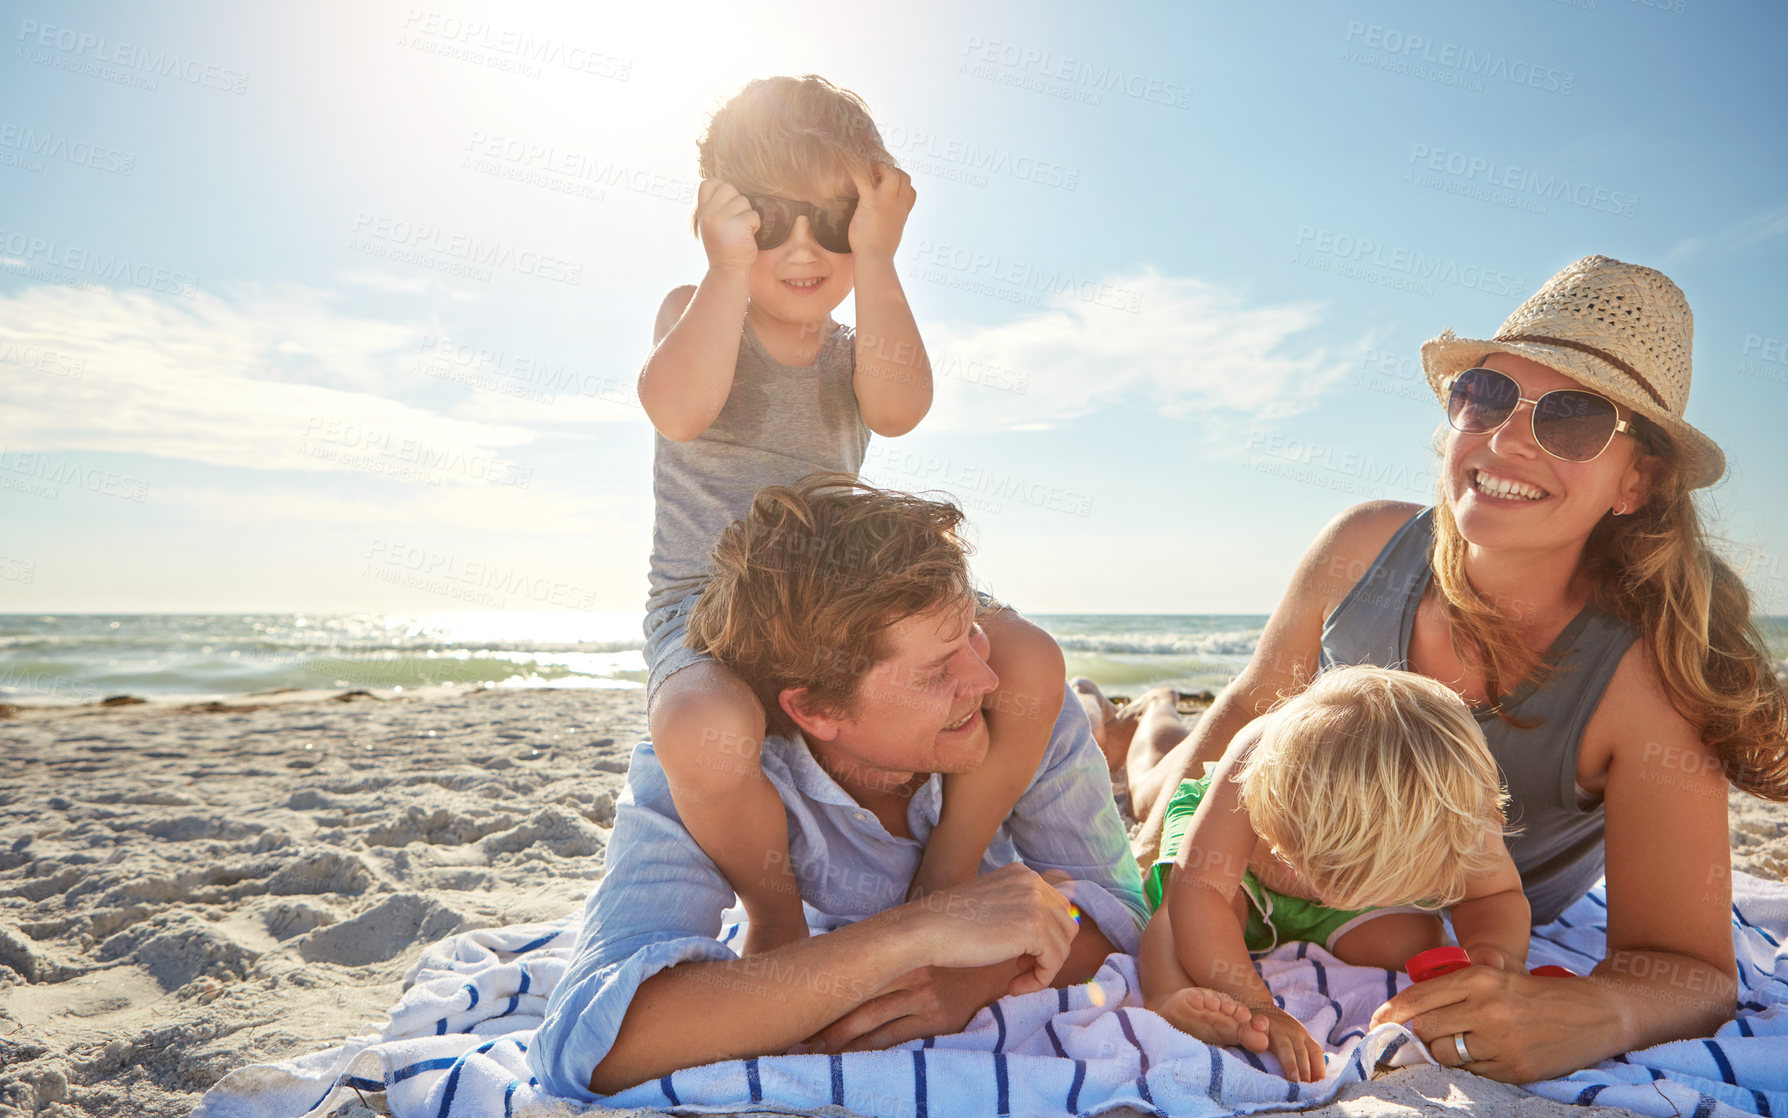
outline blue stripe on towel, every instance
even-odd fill
[[[1058,988],[1058,1012],[1063,1013],[1067,1013],[1070,1007],[1069,1002],[1069,993],[1067,987]]]
[[[1691,1118],[1710,1118],[1717,1104],[1713,1098],[1704,1094],[1698,1094],[1699,1102]]]
[[[1735,917],[1744,927],[1757,933],[1773,947],[1779,948],[1781,944],[1767,931],[1748,920],[1739,910],[1735,903],[1731,908]]]
[[[1766,1093],[1751,1088],[1757,1107],[1757,1113],[1763,1118],[1773,1118],[1772,1112]]]
[[[513,1118],[513,1095],[520,1085],[519,1080],[512,1080],[505,1089],[504,1100],[504,1118]]]
[[[440,1036],[446,1033],[448,1022],[446,1018],[442,1018],[437,1021],[435,1031],[435,1035]]]
[[[1209,1079],[1206,1092],[1213,1100],[1221,1097],[1223,1076],[1220,1049],[1215,1046],[1207,1046],[1210,1063]]]
[[[1313,959],[1309,960],[1315,972],[1317,991],[1323,997],[1332,999],[1327,981],[1326,970],[1319,961]]]
[[[1584,1089],[1574,1100],[1574,1105],[1589,1106],[1601,1092],[1607,1088],[1608,1084],[1594,1084]]]
[[[1053,1021],[1049,1021],[1045,1023],[1045,1031],[1055,1051],[1056,1057],[1067,1059],[1067,1054],[1055,1030]]]
[[[997,1114],[1003,1116],[1009,1115],[1011,1111],[1009,1096],[1009,1086],[1007,1062],[1007,1055],[997,1051],[993,1054],[996,1088]]]
[[[440,1070],[451,1067],[456,1061],[453,1057],[444,1057],[419,1062],[389,1073],[388,1082],[395,1083],[431,1071]]]
[[[1714,1040],[1704,1040],[1703,1043],[1713,1056],[1723,1079],[1729,1085],[1738,1085],[1730,1063],[1724,1052]]]
[[[1386,1001],[1390,1000],[1396,996],[1398,992],[1397,985],[1397,972],[1391,971],[1386,971],[1386,980],[1387,986]]]
[[[1297,1101],[1300,1097],[1301,1092],[1299,1083],[1295,1081],[1288,1081],[1289,1092],[1286,1101],[1291,1102]]]
[[[1007,1027],[1004,1015],[999,1007],[999,1003],[996,1001],[989,1004],[989,1009],[997,1026],[998,1031],[993,1048],[995,1053],[1002,1051],[1007,1038]]]
[[[926,1084],[926,1073],[925,1054],[923,1048],[912,1052],[914,1064],[915,1090],[915,1110],[916,1118],[928,1118],[928,1104]]]
[[[844,1066],[842,1056],[838,1054],[831,1054],[830,1059],[830,1075],[831,1101],[834,1106],[845,1107],[844,1086]]]
[[[1754,1033],[1747,1019],[1743,1017],[1737,1017],[1734,1022],[1743,1037],[1753,1037]]]
[[[673,1079],[674,1072],[661,1078],[659,1084],[661,1089],[672,1106],[681,1106],[680,1100],[674,1090]]]
[[[1266,1066],[1257,1054],[1245,1048],[1238,1048],[1237,1050],[1241,1056],[1254,1067],[1263,1073],[1267,1072]]]
[[[531,984],[531,976],[525,965],[519,968],[520,974],[520,981],[518,993],[525,993],[529,991]]]
[[[1081,1059],[1074,1059],[1074,1073],[1067,1101],[1067,1111],[1072,1115],[1079,1115],[1079,1094],[1085,1079],[1087,1067],[1086,1061]]]
[[[466,1012],[468,1012],[479,1004],[479,995],[477,987],[475,983],[468,983],[462,988],[469,994],[469,1002],[466,1008]]]
[[[751,1103],[761,1103],[763,1098],[757,1058],[752,1058],[745,1061],[745,1067]]]
[[[558,929],[540,938],[516,949],[512,954],[524,954],[544,946],[549,943],[561,933]]]
[[[454,1066],[448,1077],[444,1088],[440,1107],[437,1113],[438,1118],[448,1118],[451,1112],[452,1103],[457,1090],[457,1086],[461,1072],[464,1066],[462,1057],[454,1062]]]
[[[1380,1055],[1378,1063],[1382,1066],[1395,1056],[1409,1041],[1409,1037],[1405,1035],[1399,1035],[1389,1042]]]

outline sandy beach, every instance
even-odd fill
[[[577,910],[595,882],[630,750],[645,730],[640,690],[454,689],[421,694],[299,692],[196,705],[160,704],[0,709],[5,772],[0,777],[0,1115],[184,1116],[208,1087],[231,1069],[326,1048],[381,1022],[420,946],[460,929],[556,919]],[[1318,1114],[1392,1116],[1453,1111],[1522,1116],[1584,1112],[1464,1073],[1431,1068],[1399,1071],[1351,1088]],[[1734,867],[1759,876],[1788,879],[1788,808],[1734,795],[1731,827]]]

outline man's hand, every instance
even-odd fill
[[[751,269],[758,252],[755,235],[762,221],[748,201],[729,183],[719,180],[703,180],[698,189],[697,225],[711,269]]]
[[[803,1043],[799,1051],[832,1053],[883,1049],[920,1037],[952,1034],[961,1031],[981,1008],[1003,995],[1013,966],[1009,964],[998,964],[969,970],[924,966],[901,976],[874,997]]]
[[[933,892],[907,905],[924,924],[925,955],[936,966],[948,968],[978,967],[1029,956],[1024,970],[1011,980],[1004,992],[1015,995],[1046,989],[1066,960],[1079,928],[1066,897],[1033,871],[1017,862],[961,885]]]
[[[872,184],[859,172],[852,168],[851,175],[858,192],[858,202],[848,233],[853,254],[872,254],[892,259],[902,236],[906,220],[916,201],[916,192],[907,173],[889,164],[877,162],[874,166],[876,181]]]

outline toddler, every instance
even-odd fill
[[[1206,1043],[1240,1044],[1256,1052],[1273,1051],[1288,1079],[1315,1081],[1324,1077],[1323,1051],[1301,1023],[1277,1006],[1249,957],[1292,940],[1316,942],[1344,963],[1400,970],[1411,956],[1444,942],[1438,910],[1449,910],[1455,935],[1475,963],[1507,969],[1525,968],[1531,913],[1504,840],[1506,793],[1482,733],[1462,700],[1446,686],[1416,673],[1370,667],[1341,667],[1322,673],[1308,688],[1243,729],[1207,777],[1182,783],[1169,804],[1160,859],[1144,882],[1154,914],[1145,932],[1139,963],[1145,1004]]]

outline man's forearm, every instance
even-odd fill
[[[725,1059],[743,1058],[785,1051],[866,1001],[900,975],[919,965],[915,940],[905,935],[900,910],[892,910],[824,935],[800,940],[772,952],[735,960],[686,963],[665,969],[639,985],[611,1048],[592,1073],[589,1089],[605,1096],[676,1070]]]
[[[1083,916],[1081,925],[1065,962],[1051,985],[1058,988],[1090,981],[1100,968],[1107,956],[1119,950],[1105,935],[1093,919]]]

